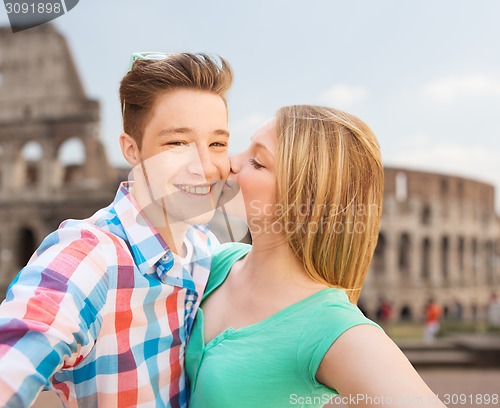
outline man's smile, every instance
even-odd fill
[[[200,184],[196,185],[182,184],[174,184],[175,187],[186,193],[198,196],[204,196],[210,194],[212,187],[215,183],[211,184]]]

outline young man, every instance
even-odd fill
[[[131,68],[122,81],[120,89],[124,128],[120,143],[124,157],[133,167],[134,182],[121,183],[113,203],[86,220],[68,220],[45,239],[28,264],[10,285],[6,300],[0,307],[0,406],[15,407],[29,406],[44,387],[56,390],[66,406],[101,407],[150,406],[187,407],[184,365],[185,347],[196,311],[208,278],[211,248],[219,243],[206,227],[193,225],[209,222],[224,180],[229,173],[226,93],[232,83],[232,73],[226,62],[203,54],[176,54],[144,53],[133,55]]]

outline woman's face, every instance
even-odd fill
[[[254,135],[251,139],[251,143],[248,149],[230,159],[232,172],[230,179],[238,184],[243,195],[245,205],[246,215],[249,227],[252,234],[264,231],[266,227],[269,228],[275,218],[275,197],[276,189],[275,158],[277,147],[277,137],[276,132],[275,119],[273,118],[265,123],[261,127]]]

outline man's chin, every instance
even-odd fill
[[[214,217],[215,211],[216,210],[211,210],[211,211],[188,218],[186,217],[181,221],[183,222],[190,225],[204,224],[208,224],[212,219]]]

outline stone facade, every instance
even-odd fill
[[[430,297],[434,297],[448,312],[450,318],[459,312],[457,304],[462,306],[463,319],[482,319],[491,294],[500,288],[499,241],[499,223],[494,204],[494,187],[486,183],[460,177],[398,168],[385,168],[385,187],[383,213],[379,240],[361,298],[369,315],[374,316],[377,305],[382,298],[392,303],[395,319],[418,320],[422,318],[425,305]]]
[[[33,29],[14,34],[7,28],[0,28],[0,226],[0,297],[3,298],[6,287],[15,275],[26,263],[43,238],[57,227],[61,220],[69,218],[84,218],[90,215],[98,208],[109,204],[114,197],[116,184],[116,170],[110,167],[98,135],[99,123],[99,102],[86,97],[65,39],[50,25],[44,25]],[[85,155],[82,163],[66,165],[61,161],[61,150],[68,141],[79,144]]]

